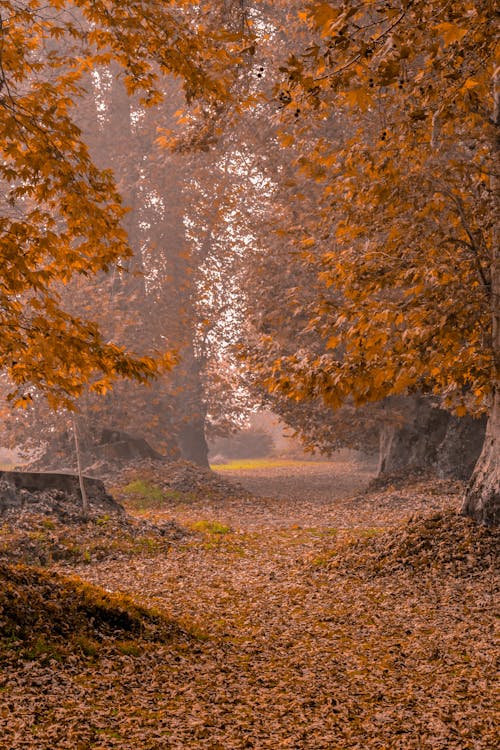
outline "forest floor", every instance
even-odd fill
[[[241,483],[233,494],[166,492],[155,474],[123,479],[112,490],[134,518],[116,520],[105,515],[75,526],[56,518],[31,519],[30,526],[4,523],[0,559],[0,719],[0,750],[245,750],[491,750],[500,745],[494,699],[498,673],[495,662],[495,612],[498,602],[498,533],[475,525],[458,515],[462,485],[433,479],[364,492],[372,472],[349,462],[284,462],[217,467],[220,477]],[[31,628],[20,627],[24,616]]]

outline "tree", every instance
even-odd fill
[[[112,62],[121,68],[128,94],[141,93],[143,105],[153,106],[163,98],[157,84],[159,72],[170,72],[182,77],[187,98],[203,94],[210,101],[226,97],[230,49],[236,46],[233,39],[209,37],[179,0],[179,4],[136,3],[131,0],[113,0],[106,2],[51,0],[41,6],[38,1],[1,0],[0,5],[0,59],[0,178],[3,187],[0,226],[0,263],[2,268],[0,288],[0,363],[12,383],[9,398],[14,405],[28,404],[34,387],[45,394],[52,405],[70,406],[73,398],[81,395],[87,382],[93,392],[104,393],[116,377],[126,376],[143,382],[157,375],[160,365],[172,366],[172,357],[133,356],[122,347],[106,341],[95,324],[67,312],[61,304],[60,288],[76,277],[96,274],[131,256],[123,221],[125,212],[111,172],[96,168],[74,117],[74,105],[84,91],[81,81],[100,66]]]
[[[275,362],[274,380],[294,398],[306,398],[315,392],[336,408],[351,397],[358,404],[415,391],[434,394],[458,414],[489,412],[489,425],[484,448],[468,491],[463,511],[486,523],[498,522],[500,486],[499,451],[499,328],[498,324],[499,276],[496,180],[498,168],[498,92],[494,58],[494,5],[486,0],[472,3],[465,0],[447,5],[417,0],[399,3],[310,3],[300,17],[311,34],[309,49],[290,57],[279,97],[284,104],[284,141],[301,150],[297,163],[302,172],[324,186],[318,208],[304,228],[301,247],[312,268],[320,264],[320,279],[332,293],[328,305],[318,305],[313,325],[328,341],[329,353],[320,357],[294,353]],[[316,130],[311,139],[311,126],[333,115],[349,122],[343,135],[337,128],[333,138]]]
[[[105,400],[97,403],[103,422],[127,430],[139,430],[161,448],[167,433],[177,438],[184,458],[208,465],[205,432],[226,430],[241,410],[243,404],[229,389],[230,371],[214,365],[223,357],[224,339],[229,338],[235,323],[229,318],[222,322],[231,284],[233,263],[228,242],[221,242],[221,228],[224,224],[224,197],[235,185],[223,168],[226,160],[221,147],[214,150],[179,154],[163,148],[159,133],[174,125],[182,100],[180,87],[172,77],[163,77],[158,83],[164,99],[160,106],[148,110],[126,96],[119,78],[110,69],[102,69],[95,92],[91,93],[84,135],[97,162],[103,166],[112,166],[122,193],[130,209],[127,219],[129,240],[134,251],[130,274],[116,276],[105,295],[100,287],[93,296],[87,287],[77,300],[79,308],[93,298],[105,312],[104,329],[109,332],[120,328],[128,343],[147,341],[160,345],[162,340],[179,351],[179,362],[170,374],[161,376],[148,391],[131,383],[123,385]],[[98,123],[92,113],[99,99]]]
[[[87,393],[79,402],[85,413],[80,421],[82,444],[98,440],[103,425],[140,432],[168,452],[174,434],[186,446],[185,457],[206,462],[205,422],[215,417],[218,430],[232,419],[230,411],[241,407],[237,398],[220,395],[224,380],[214,366],[206,349],[207,314],[213,321],[216,315],[213,300],[219,297],[213,271],[210,282],[206,277],[209,254],[214,256],[212,245],[214,228],[197,227],[198,236],[207,238],[197,245],[195,238],[186,236],[186,207],[193,203],[193,174],[200,171],[198,161],[208,155],[186,157],[165,152],[158,137],[159,127],[171,126],[174,111],[183,105],[183,92],[166,65],[158,65],[154,85],[154,107],[141,100],[139,91],[127,91],[127,73],[115,58],[102,56],[95,60],[91,76],[87,72],[80,77],[78,96],[71,113],[82,142],[88,150],[92,161],[105,175],[111,167],[125,206],[121,223],[127,234],[128,253],[119,267],[92,277],[74,278],[58,290],[58,304],[75,319],[96,316],[105,339],[118,340],[143,356],[152,349],[177,348],[182,360],[174,372],[159,374],[154,362],[147,360],[157,378],[149,389],[130,383],[122,383],[102,397],[103,386],[95,398]],[[10,436],[32,448],[32,438],[51,442],[67,429],[67,416],[63,411],[50,417],[32,385],[29,389],[33,407],[24,418],[18,415],[10,420]],[[187,98],[203,90],[205,107],[210,110],[214,101],[223,99],[224,89],[206,78]],[[208,294],[208,287],[212,282],[210,311],[198,297]],[[191,33],[193,58],[200,54],[195,35]],[[191,10],[179,16],[188,23],[193,21]],[[189,447],[193,439],[191,432],[201,447]],[[224,406],[218,413],[212,408],[216,403]],[[234,28],[226,35],[235,42]],[[213,38],[221,38],[220,25]],[[212,37],[205,27],[205,41]],[[211,208],[214,213],[214,200],[211,194]],[[185,83],[193,88],[191,77]]]

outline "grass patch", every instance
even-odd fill
[[[164,498],[164,494],[161,488],[154,484],[142,479],[137,479],[122,488],[122,492],[128,495],[135,496],[143,502],[149,505],[157,505],[162,502]]]
[[[143,653],[143,650],[137,642],[132,640],[120,640],[115,642],[115,646],[118,652],[124,655],[138,657]]]
[[[221,523],[216,521],[201,520],[191,524],[191,528],[195,531],[210,534],[227,534],[231,532],[231,528]]]
[[[222,464],[211,464],[210,468],[215,471],[220,472],[226,471],[253,470],[291,467],[293,466],[318,465],[318,461],[312,461],[288,459],[258,458],[260,459],[238,459]]]
[[[122,487],[116,487],[111,489],[112,493],[119,498],[128,509],[139,513],[163,509],[166,504],[177,504],[194,501],[197,496],[193,493],[167,488],[163,489],[157,485],[144,479],[137,479]]]
[[[74,637],[74,642],[75,646],[79,648],[85,656],[92,657],[96,657],[99,652],[100,646],[99,642],[82,634]]]

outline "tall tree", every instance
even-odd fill
[[[335,407],[352,397],[358,404],[412,391],[433,392],[459,414],[489,411],[488,436],[467,495],[464,511],[487,524],[498,521],[500,488],[498,335],[498,199],[494,189],[498,166],[498,85],[494,58],[495,8],[488,0],[472,3],[465,0],[448,4],[415,1],[390,3],[311,2],[299,16],[311,34],[309,48],[290,56],[282,89],[284,144],[295,143],[300,152],[298,167],[324,188],[316,212],[304,226],[301,244],[313,267],[320,263],[320,278],[331,297],[327,305],[317,305],[313,326],[328,342],[330,354],[321,358],[294,353],[275,364],[275,379],[298,399],[316,391]],[[342,138],[319,132],[311,139],[311,126],[333,116],[348,123]]]
[[[242,409],[241,400],[228,392],[228,380],[213,363],[223,353],[214,343],[214,329],[225,327],[216,321],[222,306],[225,262],[217,242],[220,197],[205,195],[206,209],[193,209],[194,195],[208,190],[201,187],[201,172],[206,180],[212,161],[218,173],[221,155],[196,154],[183,155],[167,152],[160,146],[158,130],[172,124],[174,111],[183,104],[182,88],[172,76],[157,77],[157,89],[163,100],[153,108],[144,106],[137,95],[127,95],[121,68],[115,63],[98,65],[81,83],[82,93],[74,113],[94,163],[102,170],[112,170],[127,211],[123,222],[133,256],[129,256],[119,269],[68,285],[59,292],[64,308],[75,317],[93,315],[107,338],[117,339],[142,354],[150,349],[177,348],[182,359],[170,376],[163,372],[148,389],[127,382],[94,399],[88,393],[79,402],[85,413],[80,421],[83,445],[96,445],[104,426],[139,433],[170,454],[173,438],[177,438],[185,457],[207,466],[206,428],[226,431]],[[18,416],[9,421],[11,437],[31,450],[35,431],[37,441],[52,441],[66,430],[67,416],[62,412],[50,418],[37,396],[26,420]],[[215,178],[220,184],[216,193],[229,189],[228,180]]]
[[[0,363],[13,384],[9,398],[16,404],[27,403],[35,386],[53,402],[67,404],[81,394],[87,381],[95,391],[102,391],[119,375],[145,380],[157,374],[159,362],[147,357],[132,357],[121,347],[105,341],[96,325],[63,310],[56,284],[66,284],[74,277],[104,271],[131,253],[123,226],[124,209],[111,172],[95,167],[74,118],[73,104],[81,94],[81,76],[113,60],[122,68],[128,93],[142,92],[144,104],[152,105],[162,99],[156,84],[159,71],[168,71],[184,78],[186,95],[191,98],[203,92],[209,100],[226,96],[228,51],[234,41],[210,39],[183,14],[184,3],[162,4],[114,0],[104,3],[85,0],[50,0],[42,5],[37,1],[1,0],[0,5],[0,131],[0,178],[3,184],[0,229],[1,286],[0,291]]]

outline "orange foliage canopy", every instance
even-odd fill
[[[0,178],[2,189],[0,221],[0,366],[14,385],[9,399],[16,405],[27,405],[33,385],[46,394],[52,405],[69,405],[89,381],[92,389],[102,393],[118,375],[143,381],[153,378],[161,365],[171,366],[173,358],[134,357],[118,345],[104,341],[96,325],[65,313],[56,288],[75,277],[107,270],[131,253],[121,223],[125,211],[111,173],[95,168],[75,121],[73,108],[83,90],[85,81],[100,64],[120,63],[129,93],[142,93],[144,103],[152,105],[162,100],[156,82],[159,74],[167,72],[182,76],[187,99],[202,95],[210,100],[224,98],[231,56],[221,40],[210,39],[195,18],[178,11],[186,3],[135,2],[131,0],[73,0],[0,1]]]
[[[334,300],[325,310],[318,309],[315,323],[330,347],[323,357],[294,356],[277,360],[269,383],[300,399],[319,392],[335,407],[352,395],[358,404],[415,389],[441,394],[458,414],[485,409],[498,376],[493,365],[499,349],[492,336],[492,322],[498,321],[499,268],[495,250],[495,224],[498,208],[492,176],[499,170],[497,137],[498,85],[496,80],[494,4],[488,0],[444,3],[415,0],[393,3],[309,2],[299,14],[303,29],[309,29],[310,46],[289,59],[279,98],[285,104],[282,145],[296,149],[298,170],[322,187],[317,214],[303,219],[302,255],[319,273]]]

